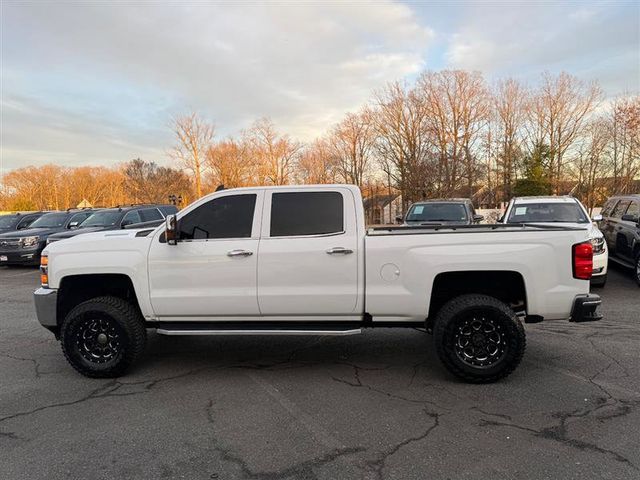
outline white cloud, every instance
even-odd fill
[[[377,2],[375,6],[331,3],[299,6],[186,6],[140,7],[77,4],[62,6],[6,6],[3,21],[3,66],[7,72],[2,96],[20,96],[24,104],[33,108],[55,108],[60,128],[48,134],[53,156],[60,154],[57,149],[65,135],[85,136],[95,153],[82,149],[77,161],[88,162],[111,155],[124,155],[112,135],[130,136],[129,142],[145,150],[151,147],[133,131],[137,129],[159,130],[166,127],[170,115],[194,109],[216,122],[222,135],[235,132],[257,117],[270,115],[279,127],[306,140],[319,134],[346,112],[362,105],[376,87],[419,70],[434,32],[418,23],[410,7],[390,2]],[[30,161],[32,148],[10,128],[5,133],[4,163],[11,168]],[[80,112],[91,127],[72,132],[77,125],[59,119],[73,116]],[[16,111],[8,109],[2,114],[6,125],[17,120]],[[102,130],[101,125],[116,122],[122,128]],[[28,128],[36,129],[23,113],[20,121]],[[100,85],[99,91],[87,91],[86,83]],[[81,99],[73,96],[76,89],[85,94]],[[145,108],[144,101],[162,104]],[[155,137],[159,143],[168,140],[160,134]],[[156,102],[153,91],[163,99]],[[48,151],[42,140],[42,152]],[[77,148],[67,145],[65,151]]]

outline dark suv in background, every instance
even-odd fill
[[[0,215],[0,234],[20,230],[26,229],[37,219],[46,212],[18,212],[8,214]]]
[[[50,243],[72,237],[82,234],[101,231],[120,229],[131,226],[154,227],[163,222],[167,214],[177,213],[177,207],[170,205],[131,205],[131,206],[103,209],[94,213],[85,220],[78,228],[54,234],[49,236],[47,243]]]
[[[609,250],[609,259],[633,269],[636,280],[640,286],[640,194],[631,195],[611,197],[605,204],[601,213],[603,219],[599,221],[599,227],[605,237]]]
[[[87,209],[85,210],[71,210],[64,212],[55,212],[45,213],[37,219],[26,229],[0,234],[0,265],[24,264],[29,265],[39,265],[41,252],[45,248],[48,236],[62,231],[66,231],[78,226],[96,210]]]
[[[412,204],[408,210],[404,218],[398,216],[396,219],[399,223],[404,222],[405,225],[467,225],[479,223],[485,218],[481,215],[477,215],[470,199],[460,198],[455,199],[447,199],[425,200]]]

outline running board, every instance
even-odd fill
[[[321,324],[317,322],[279,322],[275,323],[263,322],[157,322],[155,326],[158,334],[167,335],[270,335],[313,335],[342,336],[360,334],[362,330],[360,322],[329,322]]]

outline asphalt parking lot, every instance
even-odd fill
[[[117,380],[94,380],[81,377],[65,362],[57,341],[36,322],[31,296],[38,283],[38,270],[0,267],[0,479],[56,479],[60,478],[245,479],[520,479],[640,479],[640,290],[629,274],[615,267],[602,294],[604,319],[593,324],[547,323],[527,326],[528,350],[520,368],[506,380],[492,385],[466,385],[451,377],[438,362],[429,335],[415,330],[376,330],[354,337],[165,337],[151,333],[146,356],[130,374]]]

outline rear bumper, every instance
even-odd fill
[[[593,294],[585,294],[587,295],[582,295],[575,298],[571,314],[570,322],[583,322],[596,321],[602,319],[603,315],[596,311],[601,304],[601,300],[599,295]]]
[[[58,326],[57,321],[57,290],[46,288],[40,288],[33,293],[37,318],[41,325],[50,330],[55,332]]]

